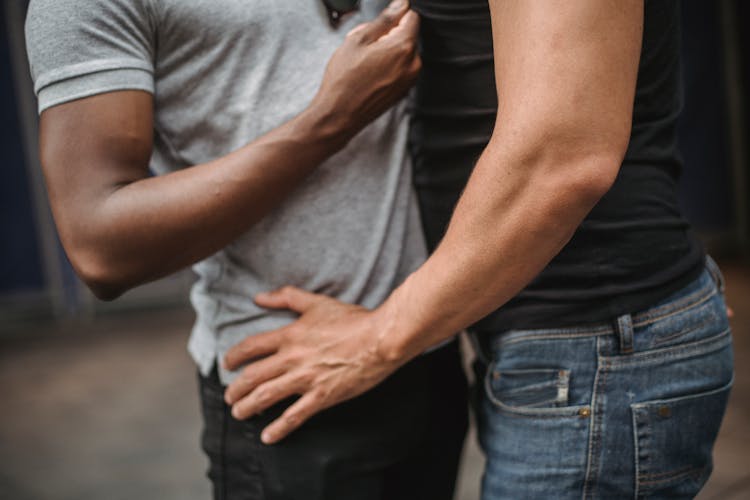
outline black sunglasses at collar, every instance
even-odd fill
[[[338,25],[342,16],[348,13],[355,11],[359,8],[360,0],[322,0],[328,12],[330,25],[335,29]]]

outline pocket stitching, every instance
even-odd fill
[[[548,418],[571,417],[580,417],[579,413],[581,409],[588,408],[588,405],[581,405],[550,408],[541,408],[515,407],[507,405],[495,397],[491,384],[491,375],[493,371],[489,365],[484,378],[484,387],[485,393],[489,401],[499,410],[505,412],[511,416],[522,417]]]
[[[720,333],[710,337],[685,344],[664,347],[647,351],[637,352],[626,357],[618,356],[603,356],[602,360],[607,362],[609,366],[615,368],[622,367],[626,367],[634,365],[647,364],[654,361],[661,362],[666,358],[673,359],[686,359],[707,354],[724,348],[731,343],[731,328],[728,328]]]
[[[700,305],[709,300],[717,293],[715,286],[710,290],[700,289],[685,297],[675,302],[662,306],[663,311],[656,310],[635,315],[633,323],[634,328],[644,326],[673,316],[682,313]]]
[[[496,348],[503,348],[521,342],[535,341],[560,340],[584,338],[594,337],[611,334],[614,330],[609,326],[584,331],[567,333],[557,332],[553,330],[524,330],[516,336],[507,337],[508,334],[503,336],[496,344]]]
[[[697,393],[683,395],[670,398],[652,400],[631,404],[631,408],[638,409],[643,409],[654,405],[675,403],[710,396],[732,388],[734,381],[734,376],[732,376],[729,382],[717,388]]]
[[[707,320],[686,330],[681,330],[678,332],[668,336],[660,338],[651,345],[656,346],[662,346],[667,343],[674,340],[684,336],[688,335],[713,323],[715,320],[714,318],[711,322]]]
[[[653,480],[650,482],[658,482],[664,479],[659,479],[662,478],[672,476],[676,477],[680,477],[694,471],[700,471],[705,468],[687,466],[682,468],[675,471],[670,471],[661,473],[653,474],[643,474],[642,477]],[[649,482],[648,480],[643,482]]]
[[[550,402],[561,402],[563,394],[561,390],[569,386],[570,370],[560,369],[540,369],[536,370],[532,369],[522,370],[493,370],[491,372],[500,374],[501,378],[506,378],[507,375],[529,373],[534,373],[555,374],[556,376],[553,380],[535,383],[530,385],[524,386],[502,391],[504,396],[512,396],[521,393],[537,393],[544,389],[553,388],[559,389],[556,396],[551,399],[529,405],[528,406],[538,405]],[[496,389],[492,388],[494,395]],[[567,390],[563,393],[567,396]]]
[[[492,369],[493,375],[496,371],[503,377],[508,375],[528,373],[543,373],[558,374],[553,380],[541,382],[521,387],[518,387],[504,391],[504,394],[511,395],[521,392],[535,392],[541,389],[551,387],[555,387],[559,388],[564,386],[569,382],[570,370],[557,369],[521,370],[498,370]]]

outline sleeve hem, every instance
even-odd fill
[[[90,61],[66,66],[42,73],[37,78],[35,84],[35,90],[38,94],[45,88],[65,80],[82,77],[96,73],[121,70],[141,70],[153,75],[153,68],[150,63],[139,59],[129,58],[127,59],[107,59],[94,61]]]
[[[142,90],[152,94],[155,92],[153,78],[151,72],[138,69],[123,69],[118,69],[85,74],[63,80],[47,85],[38,92],[38,110],[39,114],[50,107],[71,101],[99,94],[121,90]]]

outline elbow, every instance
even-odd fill
[[[613,186],[618,176],[626,150],[621,144],[612,145],[599,145],[593,148],[589,145],[567,143],[563,147],[552,144],[535,153],[528,165],[531,183],[537,191],[545,192],[553,199],[567,207],[588,210],[592,209]]]
[[[617,179],[624,155],[615,150],[611,150],[588,155],[570,166],[564,179],[560,183],[571,199],[591,208],[611,189]]]
[[[105,301],[113,301],[127,291],[129,287],[125,280],[120,269],[115,265],[104,255],[100,252],[76,250],[69,253],[70,261],[78,276],[95,296],[99,299]]]
[[[597,127],[575,120],[571,123],[555,119],[540,124],[535,120],[529,124],[496,126],[487,152],[497,157],[499,163],[505,160],[519,170],[517,175],[535,196],[544,196],[570,207],[593,207],[611,188],[615,182],[627,150],[630,137],[630,121],[624,121]]]
[[[79,272],[79,276],[96,298],[100,300],[109,302],[118,298],[127,291],[128,287],[123,283],[106,273],[98,273],[91,270],[88,270]]]
[[[109,302],[113,301],[121,296],[126,290],[125,288],[103,282],[97,282],[89,280],[90,281],[85,281],[86,285],[96,298],[102,301]]]

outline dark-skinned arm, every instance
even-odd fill
[[[77,273],[100,299],[113,299],[132,287],[174,272],[217,252],[276,207],[319,164],[344,147],[356,133],[400,99],[412,85],[421,65],[414,46],[419,20],[404,1],[392,6],[372,22],[354,29],[329,61],[321,87],[309,106],[296,117],[240,149],[218,159],[158,177],[149,177],[148,167],[152,149],[153,123],[152,95],[142,91],[119,91],[97,95],[52,107],[42,112],[40,127],[41,158],[54,217],[64,247]]]
[[[490,142],[478,162],[456,208],[445,237],[431,257],[374,312],[290,287],[255,298],[264,307],[292,309],[302,314],[298,321],[284,328],[246,339],[227,354],[226,365],[233,370],[252,358],[266,357],[245,367],[225,393],[236,418],[245,418],[295,393],[302,396],[262,433],[264,442],[276,442],[321,410],[357,395],[374,386],[404,363],[503,305],[531,281],[564,246],[589,211],[608,190],[617,176],[629,139],[643,23],[643,0],[490,0],[499,109],[497,122]]]

